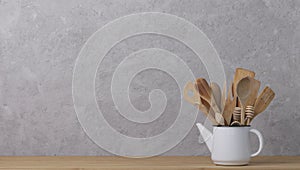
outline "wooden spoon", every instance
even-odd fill
[[[267,87],[264,88],[264,89],[257,98],[254,105],[254,115],[252,119],[260,113],[264,111],[268,106],[274,98],[275,97],[275,93],[274,92],[271,88],[267,86]]]
[[[242,79],[246,77],[254,78],[255,76],[255,72],[242,68],[237,68],[235,74],[233,82],[233,88],[232,93],[233,91],[233,97],[237,98],[235,97],[237,97],[236,90],[238,82]]]
[[[212,91],[206,80],[203,78],[198,78],[196,82],[197,84],[200,95],[200,97],[206,101],[210,104],[210,106],[215,113],[215,118],[218,123],[222,125],[224,125],[224,120],[222,116],[219,108],[216,103],[214,96],[210,95],[212,94]]]
[[[244,125],[245,121],[245,107],[249,105],[253,105],[256,99],[257,94],[260,86],[260,81],[254,79],[249,77],[244,77],[246,78],[241,79],[237,86],[237,90],[236,92],[241,105],[242,110],[241,115],[241,125]]]

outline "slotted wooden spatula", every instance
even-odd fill
[[[274,91],[269,87],[267,85],[257,98],[254,105],[254,116],[253,118],[265,110],[274,98],[275,96],[275,95]]]
[[[206,102],[203,100],[201,100],[199,92],[197,87],[195,87],[195,84],[191,82],[189,82],[185,85],[183,95],[184,99],[193,105],[197,105],[199,110],[205,114],[212,123],[213,125],[217,125],[218,124],[214,118],[210,113],[210,107],[208,103],[204,103]],[[188,94],[189,90],[192,94],[192,96],[189,96]]]
[[[190,103],[194,105],[198,105],[202,104],[200,100],[200,95],[199,93],[194,86],[194,83],[190,82],[187,82],[187,83],[184,88],[183,95],[184,99]],[[191,92],[192,96],[190,96],[188,95],[189,91]]]

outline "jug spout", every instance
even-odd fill
[[[200,123],[197,123],[196,126],[197,126],[200,133],[200,134],[204,140],[210,152],[212,152],[213,138],[213,134],[206,128]]]

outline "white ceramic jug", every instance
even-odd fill
[[[214,163],[218,165],[245,165],[249,163],[251,157],[257,156],[261,151],[263,147],[263,138],[260,132],[255,129],[253,129],[249,126],[232,127],[226,126],[213,126],[213,134],[208,130],[201,124],[197,122],[197,126],[209,149],[211,153],[211,158]],[[250,144],[249,140],[250,132],[256,134],[259,140],[259,147],[257,152],[251,154]]]

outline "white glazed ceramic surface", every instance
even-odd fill
[[[215,164],[224,165],[245,165],[249,163],[251,157],[257,156],[261,151],[263,147],[263,138],[260,132],[254,129],[252,129],[248,126],[243,127],[214,127],[213,132],[213,136],[212,153],[211,158]],[[256,153],[251,154],[250,144],[249,140],[250,132],[257,135],[259,140],[259,147]]]

